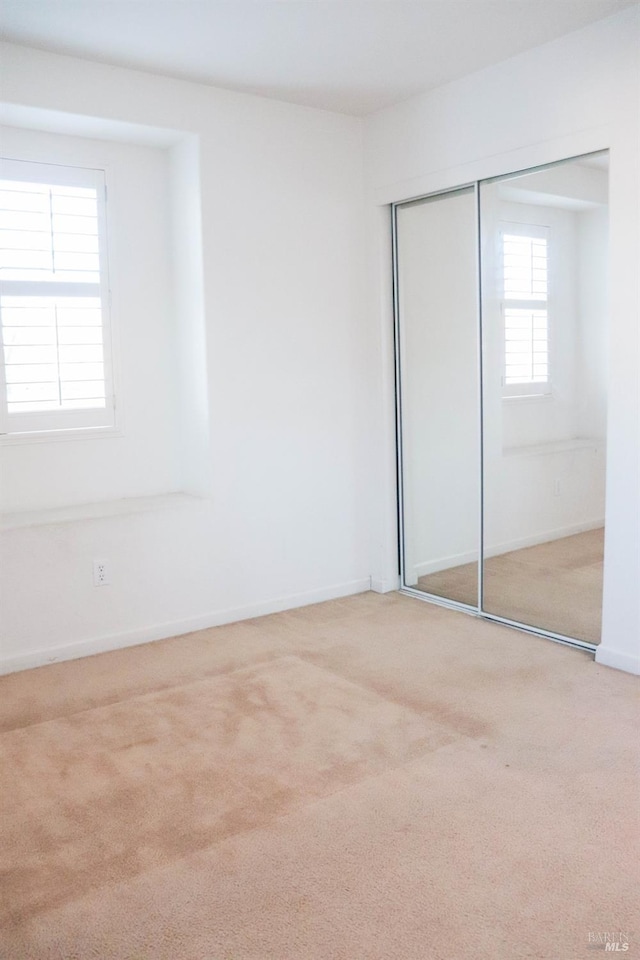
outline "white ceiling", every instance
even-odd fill
[[[362,116],[509,57],[634,5],[633,0],[370,0],[93,0],[0,0],[0,25],[5,40],[297,103]]]

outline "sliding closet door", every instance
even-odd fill
[[[479,370],[477,325],[476,206],[474,188],[464,189],[398,205],[395,209],[397,326],[399,374],[399,420],[401,479],[401,544],[403,585],[428,594],[474,607],[478,605],[479,513],[480,492],[479,449]]]
[[[607,265],[608,255],[608,155],[597,154],[481,183],[484,464],[484,548],[483,612],[561,636],[595,644],[600,640],[603,562],[605,486]]]

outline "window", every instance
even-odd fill
[[[504,357],[502,391],[504,397],[541,395],[550,393],[549,358],[548,272],[548,228],[521,224],[504,224],[501,233],[502,248],[501,267],[502,309],[504,328]]]
[[[0,433],[21,434],[114,426],[114,411],[108,318],[108,298],[104,171],[3,159],[0,164]]]

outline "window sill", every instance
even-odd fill
[[[101,519],[178,509],[189,509],[206,505],[209,501],[204,498],[181,492],[167,494],[109,501],[32,511],[22,511],[11,513],[0,514],[0,530],[8,530],[55,524]]]
[[[553,392],[546,392],[546,393],[511,395],[502,395],[501,400],[505,403],[509,404],[513,403],[520,404],[527,402],[533,402],[538,403],[542,401],[549,401],[555,399]]]
[[[0,434],[0,444],[9,446],[33,443],[87,440],[91,439],[114,438],[124,436],[121,428],[117,426],[97,426],[95,427],[83,427],[41,431],[6,433]]]
[[[596,437],[590,438],[576,437],[541,444],[512,446],[503,448],[503,457],[548,455],[590,449],[595,451],[605,445],[605,439]]]

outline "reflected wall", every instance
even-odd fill
[[[473,187],[401,205],[396,210],[397,284],[398,333],[401,371],[401,435],[403,518],[403,566],[406,586],[473,606],[478,602],[479,508],[480,480],[477,467],[479,450],[477,301],[476,202]],[[451,581],[446,571],[456,567],[455,583]]]

